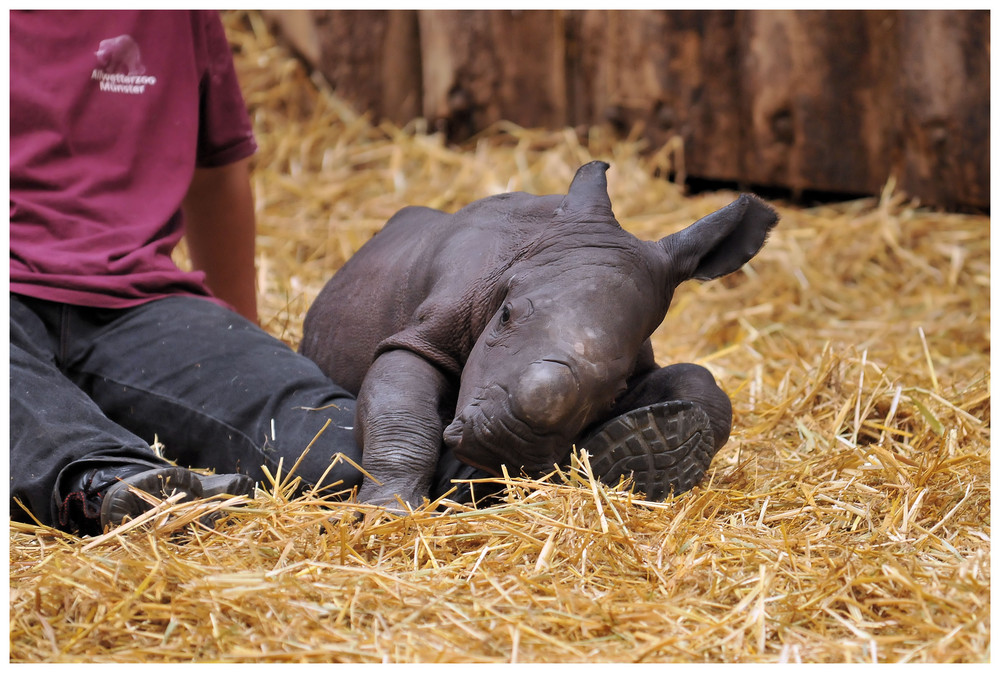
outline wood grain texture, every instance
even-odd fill
[[[687,176],[788,189],[792,192],[879,193],[890,178],[906,193],[926,203],[947,207],[989,207],[989,13],[984,11],[671,11],[653,10],[453,11],[313,11],[311,15],[319,48],[313,64],[358,110],[402,125],[420,115],[452,142],[462,142],[502,119],[527,127],[587,127],[604,124],[645,137],[652,152],[670,142],[682,142]],[[269,14],[288,36],[301,20],[293,11]]]

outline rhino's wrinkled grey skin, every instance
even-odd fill
[[[587,428],[639,405],[690,394],[707,408],[720,445],[728,438],[731,416],[728,400],[702,368],[657,368],[648,337],[663,320],[676,285],[691,278],[710,279],[735,271],[758,252],[778,215],[749,194],[683,230],[657,241],[641,241],[620,227],[611,209],[603,161],[581,166],[565,197],[508,193],[479,200],[451,215],[419,206],[402,209],[333,276],[307,313],[301,350],[338,383],[358,395],[357,430],[364,449],[364,466],[382,485],[366,479],[359,496],[365,502],[390,505],[397,496],[415,506],[427,495],[439,454],[447,444],[462,461],[497,475],[504,464],[510,473],[542,474],[567,458],[573,444]]]

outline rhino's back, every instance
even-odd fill
[[[393,346],[414,349],[452,374],[477,336],[485,308],[473,305],[491,290],[485,286],[497,279],[496,269],[504,267],[522,241],[544,224],[543,214],[550,213],[560,197],[539,197],[522,193],[508,193],[477,201],[452,215],[424,207],[406,207],[393,216],[381,231],[357,251],[329,281],[309,309],[304,324],[301,352],[316,362],[330,378],[356,395],[379,345],[394,335]]]
[[[428,287],[429,261],[448,233],[448,215],[428,208],[410,207],[400,211],[371,239],[346,261],[322,289],[308,311],[303,324],[303,337],[299,352],[316,362],[328,377],[356,395],[378,344],[388,336],[400,330],[410,319]]]

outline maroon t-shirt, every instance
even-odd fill
[[[218,13],[201,11],[35,11],[10,13],[10,291],[48,300],[88,306],[122,308],[177,294],[209,296],[202,272],[181,272],[169,256],[184,232],[180,207],[196,167],[220,166],[250,156],[256,149],[252,128],[236,78],[229,48]]]

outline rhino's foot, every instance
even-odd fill
[[[617,485],[621,477],[631,477],[637,491],[642,491],[649,500],[663,500],[671,494],[679,494],[697,485],[703,478],[718,448],[714,445],[713,434],[708,415],[701,406],[689,401],[668,401],[639,408],[611,419],[577,445],[588,451],[590,463],[596,476],[609,485]]]
[[[381,508],[390,513],[400,516],[405,516],[425,503],[425,494],[419,489],[415,489],[410,485],[395,485],[391,483],[377,484],[366,479],[358,493],[358,501],[367,505],[371,505]]]

